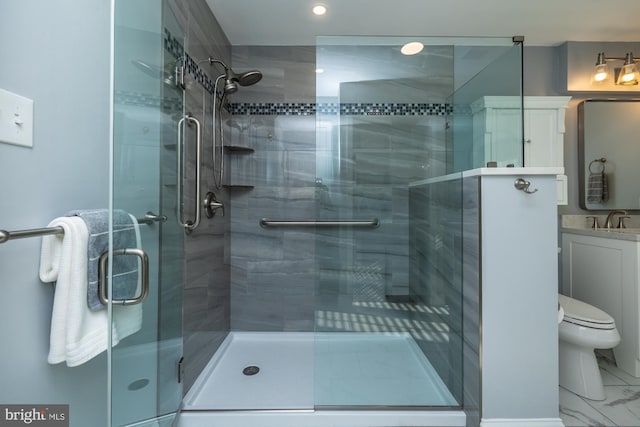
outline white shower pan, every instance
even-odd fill
[[[246,427],[329,426],[344,427],[409,426],[464,426],[466,419],[462,410],[454,409],[458,404],[411,336],[405,333],[328,333],[231,332],[196,381],[184,399],[182,411],[179,415],[178,427],[242,426]]]

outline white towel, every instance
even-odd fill
[[[106,310],[92,312],[88,309],[86,301],[87,289],[87,253],[88,231],[84,221],[78,217],[61,217],[53,220],[48,227],[62,226],[65,234],[44,236],[41,253],[40,278],[43,282],[56,282],[52,315],[48,363],[55,364],[64,362],[71,367],[84,363],[107,349],[109,321]],[[125,307],[113,306],[114,322],[112,340],[114,347],[122,339],[140,329],[142,322],[142,309],[140,305]]]

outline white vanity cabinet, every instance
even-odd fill
[[[521,121],[520,98],[512,96],[487,96],[479,99],[471,105],[473,116],[473,134],[474,146],[484,147],[484,153],[475,153],[486,161],[497,161],[499,168],[511,163],[517,166],[522,155],[520,148],[520,132],[519,125]],[[564,155],[565,112],[570,96],[524,96],[524,167],[564,167]],[[557,204],[566,205],[568,201],[567,175],[557,175]]]
[[[569,232],[563,229],[562,239],[563,293],[601,309],[613,317],[621,337],[621,342],[614,350],[617,366],[632,376],[640,377],[640,330],[638,310],[639,306],[639,297],[638,286],[640,282],[638,272],[640,250],[640,234],[587,230],[580,230]]]

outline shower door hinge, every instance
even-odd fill
[[[179,383],[181,383],[184,375],[183,365],[184,357],[181,357],[178,362],[177,365],[178,370],[177,375],[178,384]]]

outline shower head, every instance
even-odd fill
[[[258,83],[262,78],[262,73],[257,70],[252,70],[245,72],[241,74],[236,74],[233,70],[229,70],[232,79],[238,82],[239,85],[244,86],[249,86]]]
[[[209,57],[208,60],[210,64],[220,64],[224,69],[224,79],[225,77],[224,93],[229,94],[237,92],[238,88],[238,85],[243,86],[249,86],[258,83],[262,78],[262,73],[257,70],[252,70],[239,74],[236,73],[222,61]]]

